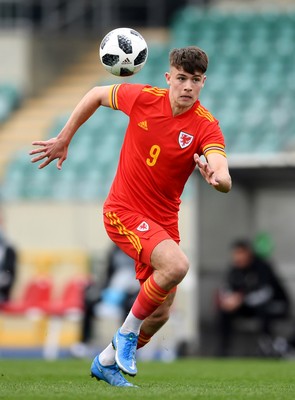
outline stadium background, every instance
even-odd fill
[[[190,257],[192,266],[190,273],[181,286],[171,324],[160,334],[159,347],[174,347],[168,342],[189,343],[189,353],[210,355],[212,326],[214,322],[214,293],[221,280],[228,257],[228,247],[232,240],[241,236],[253,238],[258,234],[269,236],[274,244],[272,256],[278,266],[278,271],[292,295],[295,285],[294,261],[295,141],[294,123],[295,81],[295,8],[292,1],[146,1],[138,2],[130,0],[56,1],[8,1],[0,0],[0,185],[1,194],[0,203],[7,233],[20,252],[20,262],[13,298],[20,301],[26,286],[35,276],[53,281],[53,299],[58,299],[72,277],[83,278],[93,269],[103,276],[106,253],[111,245],[102,225],[101,208],[115,170],[126,118],[118,112],[115,119],[111,110],[102,109],[83,126],[71,145],[69,158],[60,173],[53,165],[42,171],[30,164],[28,153],[32,140],[43,139],[57,134],[70,112],[85,92],[95,84],[117,82],[104,72],[98,62],[98,44],[105,33],[118,26],[132,26],[144,34],[149,46],[149,59],[144,69],[128,81],[143,82],[158,86],[165,85],[163,73],[168,69],[167,55],[170,48],[196,44],[208,51],[210,62],[206,86],[201,96],[202,103],[219,119],[226,138],[230,165],[234,186],[232,192],[226,196],[211,192],[196,174],[191,179],[183,197],[181,216],[182,246]],[[78,339],[78,319],[32,312],[28,315],[0,313],[0,339],[1,355],[12,355],[48,346],[46,356],[56,355],[56,342],[65,349]],[[100,345],[108,340],[112,323],[109,319],[100,331]],[[183,326],[181,332],[174,330],[176,324]]]

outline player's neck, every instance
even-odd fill
[[[180,102],[175,101],[175,100],[171,94],[170,92],[169,94],[169,98],[171,110],[173,117],[183,114],[189,110],[193,107],[195,103],[187,105],[182,105],[178,103]]]
[[[184,113],[191,109],[194,106],[192,105],[188,107],[178,106],[180,105],[174,104],[174,105],[170,103],[171,104],[171,108],[173,117],[175,117]]]

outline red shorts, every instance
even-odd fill
[[[139,213],[121,209],[113,212],[106,212],[104,215],[104,222],[106,230],[111,240],[127,254],[135,260],[136,278],[141,281],[145,280],[152,274],[153,270],[151,266],[151,255],[155,247],[162,241],[170,238],[179,244],[179,235],[177,226],[169,229],[169,232],[149,218],[145,217]]]

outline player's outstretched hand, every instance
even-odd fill
[[[43,168],[53,161],[53,160],[58,159],[57,166],[58,169],[61,169],[63,162],[67,159],[68,146],[63,139],[58,137],[43,141],[36,141],[32,142],[32,146],[40,146],[35,149],[30,151],[29,155],[38,155],[30,160],[34,163],[46,159],[45,161],[40,164],[38,168],[41,169]]]
[[[207,162],[203,162],[200,158],[198,154],[194,154],[194,160],[196,163],[197,167],[198,167],[201,174],[208,184],[213,186],[214,187],[218,187],[219,183],[215,176],[214,170],[210,168],[209,164]]]

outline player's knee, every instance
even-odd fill
[[[171,280],[176,285],[180,283],[183,280],[187,273],[189,268],[189,263],[187,258],[184,254],[179,260],[175,260],[172,264],[170,269],[169,274]]]
[[[152,264],[155,270],[159,273],[162,278],[158,281],[162,287],[166,289],[170,289],[179,284],[183,279],[187,273],[189,268],[189,264],[188,260],[186,256],[181,250],[177,244],[171,240],[167,240],[160,243],[154,250],[151,258]]]

